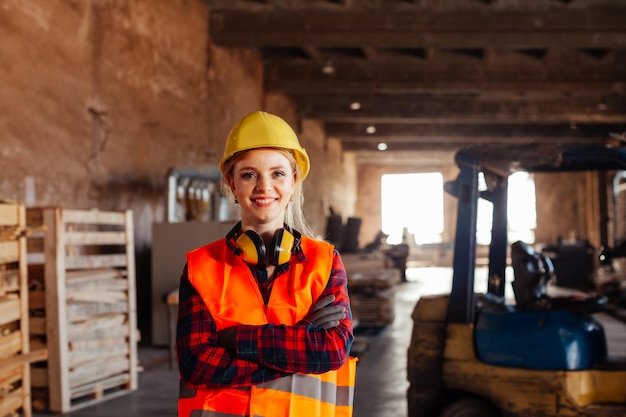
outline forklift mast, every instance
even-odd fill
[[[478,199],[482,197],[493,204],[493,213],[489,261],[487,296],[503,300],[505,288],[505,272],[507,264],[507,214],[508,176],[516,171],[538,172],[593,171],[601,172],[626,170],[626,149],[607,146],[573,146],[549,145],[551,146],[514,149],[510,147],[503,149],[479,146],[458,152],[455,158],[460,171],[456,179],[445,184],[445,191],[457,198],[458,203],[453,265],[453,280],[447,319],[452,323],[470,323],[474,321],[475,294],[474,290],[477,244],[476,236]],[[488,190],[479,190],[479,175],[483,173]],[[600,178],[607,177],[603,173]]]
[[[466,154],[457,154],[457,163],[461,171],[455,180],[445,184],[445,191],[457,198],[458,202],[456,233],[454,246],[453,273],[453,280],[448,313],[448,318],[451,323],[470,323],[474,322],[475,300],[474,291],[477,239],[476,241],[478,199],[483,198],[493,203],[492,235],[489,253],[489,273],[487,293],[493,297],[500,298],[504,297],[506,263],[507,259],[507,213],[508,177],[488,172],[483,172],[478,160]],[[479,175],[482,171],[489,179],[489,186],[487,190],[479,191]]]

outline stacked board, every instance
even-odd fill
[[[28,295],[26,261],[26,248],[24,230],[25,213],[23,205],[0,202],[0,416],[15,416],[22,415],[30,417],[32,413],[30,398],[30,363],[31,355],[29,342],[28,313]]]

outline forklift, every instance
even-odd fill
[[[554,264],[549,256],[526,242],[510,242],[507,233],[507,210],[508,176],[517,171],[540,173],[598,171],[603,177],[626,170],[626,150],[608,146],[559,145],[503,147],[491,145],[460,150],[454,157],[460,172],[455,180],[446,183],[445,191],[457,198],[458,203],[451,293],[420,297],[411,316],[414,325],[407,354],[407,377],[410,384],[407,393],[408,417],[508,417],[583,416],[626,417],[626,357],[609,357],[605,328],[597,316],[607,309],[607,297],[597,292],[554,292],[549,284],[554,274]],[[487,289],[474,290],[477,261],[477,211],[479,197],[493,203],[493,219],[488,257]],[[617,320],[621,336],[626,335],[626,323]],[[514,280],[506,276],[507,267],[513,270]],[[505,288],[513,288],[514,297],[505,294]],[[481,175],[487,187],[481,186]]]

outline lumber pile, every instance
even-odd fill
[[[33,409],[58,413],[64,413],[137,390],[137,342],[135,272],[132,211],[69,210],[57,207],[46,208],[28,208],[27,213],[27,226],[40,230],[28,238],[28,258],[30,301],[30,332],[32,345],[45,346],[48,351],[48,360],[40,365],[31,367]]]
[[[32,415],[30,392],[30,363],[33,356],[30,352],[28,318],[28,294],[26,260],[25,215],[25,210],[22,205],[5,202],[0,202],[0,416],[14,416],[23,415],[27,417]]]
[[[396,285],[401,282],[401,274],[399,270],[391,266],[386,258],[364,254],[350,254],[342,256],[347,273],[348,287],[353,315],[358,321],[359,328],[382,328],[392,323],[394,319],[393,299]]]

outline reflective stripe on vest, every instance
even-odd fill
[[[291,264],[288,272],[277,278],[267,305],[263,301],[259,288],[247,265],[227,247],[223,239],[188,253],[187,259],[189,280],[202,297],[219,329],[243,323],[256,325],[271,324],[293,325],[303,319],[327,285],[332,268],[333,246],[327,243],[303,237],[301,246],[306,258],[305,262]],[[304,415],[320,415],[332,417],[348,417],[352,415],[352,404],[356,366],[356,358],[350,358],[339,370],[318,374],[297,374],[243,389],[226,388],[194,391],[186,388],[182,382],[179,403],[179,416],[209,417],[242,416],[277,417]]]

